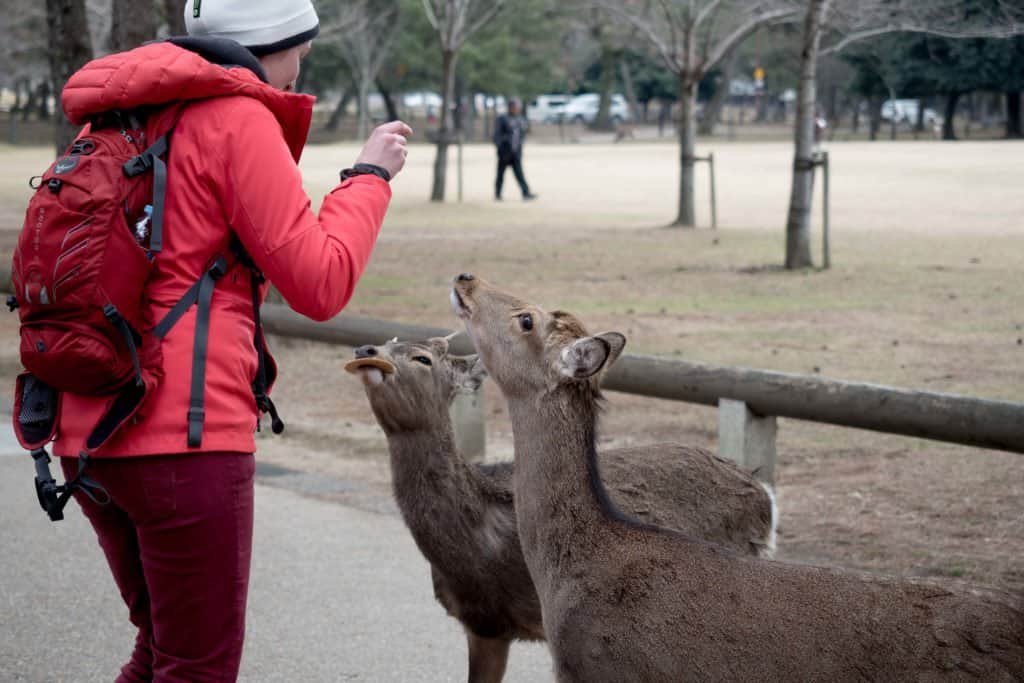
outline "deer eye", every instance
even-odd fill
[[[432,360],[426,356],[420,355],[412,357],[412,360],[420,363],[427,366],[432,366]]]
[[[519,315],[519,322],[520,326],[523,331],[531,331],[534,326],[533,316],[528,313],[524,313]]]

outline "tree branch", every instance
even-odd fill
[[[825,47],[819,48],[819,56],[823,56],[838,53],[854,42],[877,36],[895,32],[924,33],[949,38],[1007,38],[1024,33],[1024,26],[1012,24],[1001,28],[974,29],[960,30],[910,24],[894,24],[856,31],[843,36],[836,44]]]
[[[710,53],[702,67],[705,71],[716,65],[730,49],[747,37],[760,26],[769,22],[776,22],[784,19],[791,20],[797,16],[796,8],[781,8],[779,9],[765,12],[752,17],[735,29],[727,36],[719,41],[717,45]]]
[[[422,0],[422,2],[426,15],[428,21],[434,29],[440,32],[439,22],[433,6],[432,0]]]

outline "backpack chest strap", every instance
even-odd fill
[[[193,448],[201,446],[203,425],[205,420],[204,399],[205,377],[209,335],[210,314],[212,295],[216,282],[226,274],[228,267],[225,258],[219,256],[211,266],[151,331],[161,340],[194,303],[197,307],[193,349],[189,408],[187,414],[188,427],[187,438],[188,446]]]

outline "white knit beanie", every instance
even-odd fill
[[[246,47],[257,57],[287,49],[310,40],[319,33],[319,21],[311,0],[187,0],[184,12],[185,26],[189,36],[207,36],[231,39]]]

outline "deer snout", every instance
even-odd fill
[[[375,346],[369,345],[365,345],[355,349],[355,358],[367,358],[377,356],[378,352]]]
[[[467,282],[475,280],[475,276],[469,273],[461,273],[455,278],[457,282]]]

